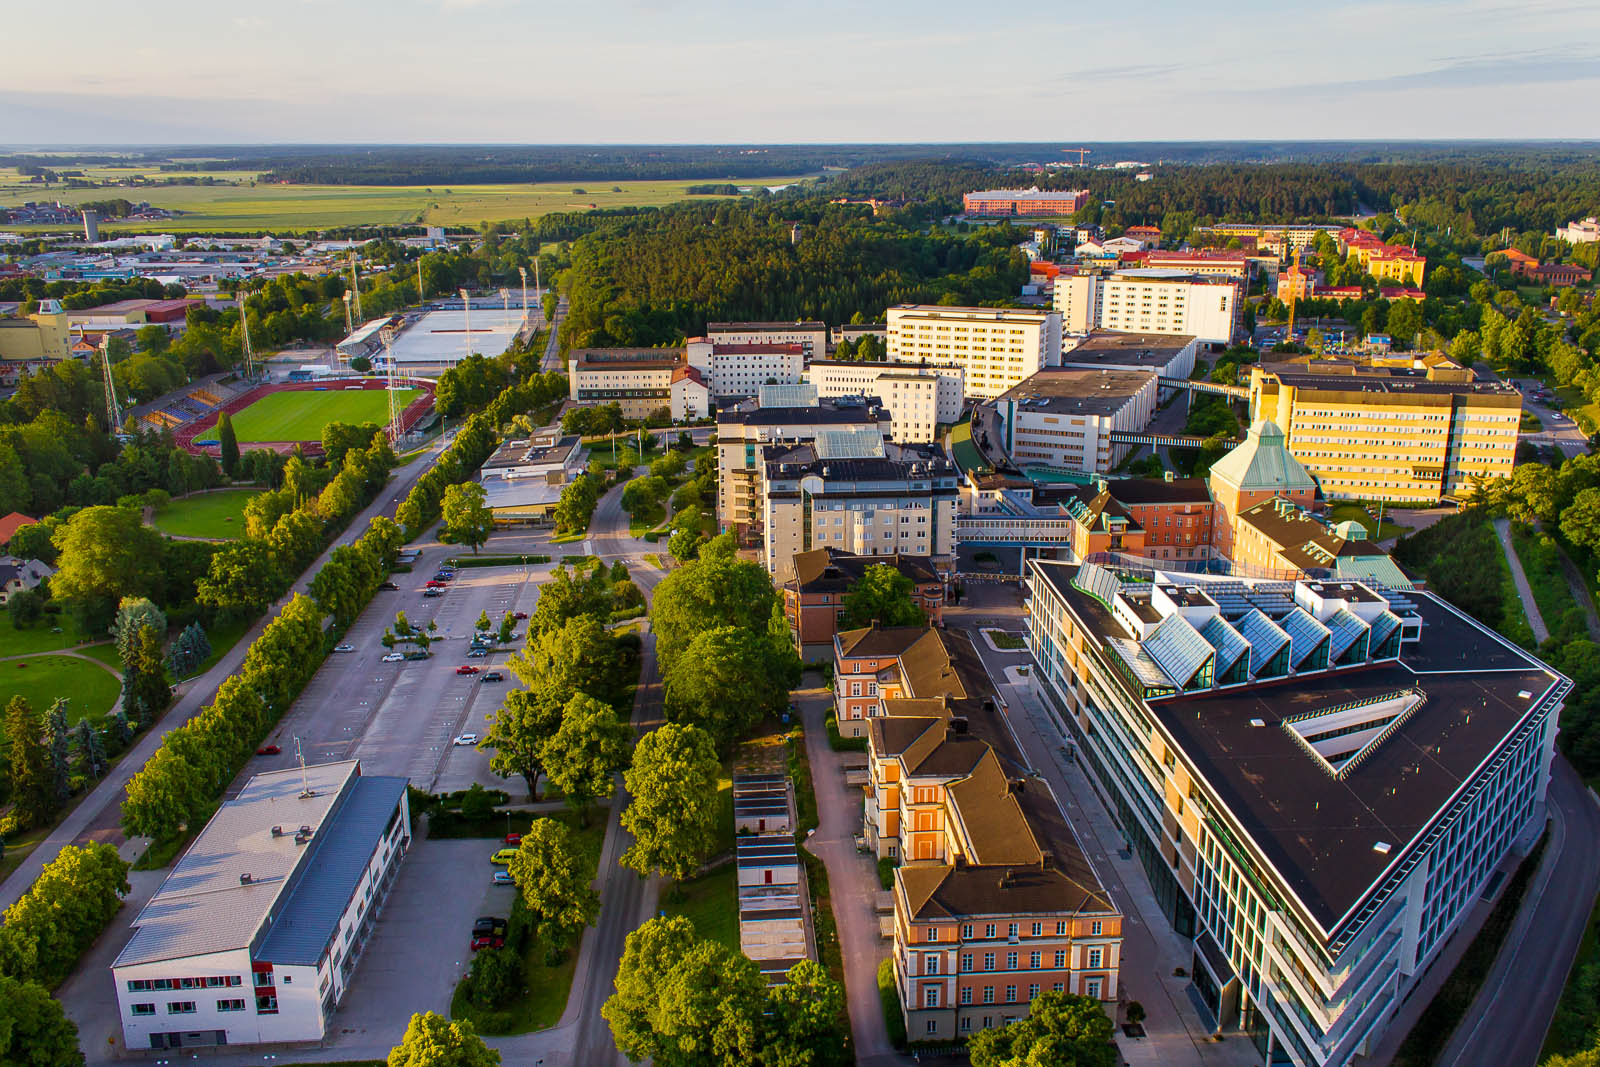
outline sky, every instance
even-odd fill
[[[1600,138],[1600,3],[1561,0],[1372,0],[1086,3],[992,4],[943,0],[753,0],[278,0],[274,4],[230,5],[208,0],[73,0],[69,23],[52,4],[30,3],[6,14],[8,41],[0,71],[0,144],[491,143],[767,143],[1315,139]]]

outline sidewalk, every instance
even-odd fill
[[[1495,518],[1492,522],[1523,606],[1528,623],[1536,642],[1542,644],[1550,635],[1536,602],[1521,562],[1515,551],[1511,536],[1509,519]]]
[[[830,749],[824,721],[832,700],[827,689],[802,690],[796,699],[801,711],[807,752],[819,814],[819,826],[802,847],[825,862],[846,978],[846,997],[857,1065],[903,1064],[908,1061],[890,1045],[877,987],[878,963],[889,956],[889,945],[881,938],[874,900],[881,888],[873,859],[857,851],[854,840],[861,827],[864,794],[847,786],[839,756]]]

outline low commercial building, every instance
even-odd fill
[[[845,621],[845,599],[871,565],[888,565],[912,583],[912,599],[933,625],[942,625],[946,593],[946,578],[932,558],[895,553],[889,556],[859,556],[831,547],[814,549],[794,555],[787,579],[781,585],[784,609],[795,645],[803,651],[809,646],[830,647],[838,626]]]
[[[1249,223],[1220,223],[1215,225],[1196,227],[1196,233],[1238,239],[1243,243],[1258,249],[1274,251],[1282,258],[1288,258],[1296,250],[1305,251],[1314,247],[1316,236],[1321,232],[1333,237],[1340,231],[1340,226],[1323,224],[1319,225],[1303,224],[1280,225]]]
[[[893,362],[961,367],[968,396],[992,400],[1041,369],[1059,365],[1062,339],[1062,318],[1057,312],[1040,310],[977,308],[928,305],[899,305],[888,310],[888,359]]]
[[[1227,278],[1191,274],[1187,271],[1140,268],[1118,271],[1110,275],[1080,274],[1057,279],[1054,292],[1055,307],[1061,312],[1063,329],[1070,334],[1097,330],[1194,336],[1204,345],[1231,345],[1242,313],[1239,284]]]
[[[1047,783],[1033,775],[1005,721],[1005,709],[966,634],[918,628],[872,629],[840,633],[835,642],[835,671],[840,693],[869,693],[865,720],[840,717],[841,729],[867,736],[870,779],[863,818],[867,842],[880,858],[900,860],[894,877],[894,966],[897,992],[909,1033],[919,1040],[948,1041],[1025,1017],[1037,996],[1055,990],[1115,1003],[1120,985],[1122,918]]]
[[[1038,372],[997,399],[993,406],[999,420],[1002,446],[1017,466],[1050,468],[1092,474],[1112,470],[1132,447],[1110,441],[1112,431],[1138,432],[1148,425],[1158,404],[1157,375],[1151,371],[1056,368]]]
[[[704,340],[719,345],[751,345],[800,344],[804,360],[825,357],[828,345],[828,328],[824,323],[817,321],[797,321],[793,322],[716,322],[707,324]]]
[[[930,442],[936,439],[939,427],[959,421],[963,405],[963,370],[958,366],[920,366],[912,364],[873,361],[815,360],[806,369],[806,377],[821,398],[852,396],[874,396],[879,398],[890,420],[890,435],[893,440],[904,443]]]
[[[363,776],[355,760],[255,774],[233,800],[225,800],[132,923],[133,933],[111,967],[125,1046],[129,1049],[182,1049],[226,1045],[321,1041],[348,991],[358,962],[411,841],[406,778]]]
[[[1534,283],[1559,288],[1564,288],[1587,282],[1591,279],[1591,272],[1573,264],[1544,264],[1533,268],[1527,275]]]
[[[1556,238],[1573,244],[1592,243],[1600,240],[1600,218],[1590,216],[1581,220],[1577,220],[1556,228]]]
[[[1194,368],[1199,342],[1198,337],[1160,333],[1127,333],[1107,331],[1096,331],[1083,336],[1064,337],[1061,366],[1066,368],[1107,369],[1138,371],[1152,371],[1162,378],[1187,380]]]
[[[1478,381],[1472,371],[1435,354],[1421,359],[1307,359],[1251,367],[1250,409],[1253,420],[1268,419],[1283,430],[1290,453],[1316,478],[1327,498],[1378,500],[1422,506],[1474,493],[1479,482],[1512,475],[1523,399],[1513,387],[1500,381]]]
[[[1203,249],[1191,251],[1151,251],[1143,260],[1145,267],[1153,269],[1176,270],[1191,275],[1225,278],[1244,284],[1249,281],[1252,272],[1250,258],[1243,253],[1220,250]]]
[[[1018,216],[1061,216],[1072,215],[1087,205],[1090,194],[1088,190],[1054,191],[1042,191],[1035,187],[1028,189],[998,189],[974,191],[963,195],[964,212],[970,215],[1007,217]]]
[[[549,431],[528,438],[508,440],[500,446],[480,470],[479,477],[497,525],[514,525],[550,521],[566,485],[583,471],[584,451],[580,437]]]
[[[938,566],[954,560],[954,528],[959,495],[960,472],[937,444],[902,445],[884,442],[878,432],[823,430],[808,443],[767,445],[762,451],[761,517],[764,537],[763,562],[779,584],[787,580],[795,556],[815,548],[833,548],[858,556],[890,556],[901,554],[933,558]]]
[[[1029,687],[1117,815],[1156,901],[1177,935],[1192,939],[1191,990],[1210,1028],[1252,1043],[1262,1062],[1332,1067],[1374,1052],[1398,1009],[1506,863],[1529,848],[1542,827],[1558,716],[1571,682],[1436,597],[1350,583],[1215,581],[1191,574],[1130,581],[1102,567],[1029,560]]]
[[[887,434],[889,419],[875,397],[845,396],[821,400],[814,385],[762,386],[756,398],[717,412],[717,519],[720,530],[733,530],[741,543],[752,544],[759,540],[763,527],[764,447],[775,442],[808,442],[823,430]]]
[[[674,348],[617,348],[613,349],[579,349],[572,352],[568,371],[570,400],[578,404],[619,404],[625,417],[641,419],[663,409],[673,409],[675,373],[688,365],[684,350]],[[671,412],[675,420],[686,418],[687,410]]]
[[[686,343],[687,364],[700,372],[713,402],[719,404],[756,395],[761,385],[792,385],[804,380],[808,346],[799,342],[728,343],[696,338]]]

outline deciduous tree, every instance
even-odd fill
[[[624,776],[632,800],[622,815],[622,825],[634,835],[635,841],[622,858],[623,864],[644,875],[656,871],[679,880],[692,876],[715,846],[718,784],[721,768],[711,736],[697,727],[667,723],[641,738],[635,750],[632,766]]]
[[[493,529],[493,512],[486,502],[486,493],[482,485],[476,482],[463,482],[446,488],[442,502],[442,514],[444,526],[439,539],[445,543],[470,546],[475,554],[488,539]]]
[[[1056,992],[1044,992],[1033,1000],[1028,1015],[1004,1026],[982,1030],[971,1038],[968,1045],[973,1067],[1033,1067],[1044,1064],[1066,1067],[1110,1067],[1119,1061],[1112,1041],[1113,1025],[1099,1002],[1088,997]]]
[[[161,586],[163,543],[159,534],[143,525],[140,513],[136,509],[99,506],[82,509],[56,530],[53,541],[58,553],[58,568],[50,583],[53,596],[59,600],[78,601],[101,613],[127,596],[142,597],[154,594]],[[102,614],[101,627],[108,622]]]
[[[584,815],[592,800],[613,795],[615,773],[627,765],[631,729],[610,705],[579,692],[563,708],[560,726],[544,747],[542,758],[551,781],[561,789],[567,800]]]
[[[886,627],[926,625],[926,615],[913,599],[915,584],[894,566],[880,563],[868,566],[845,596],[846,625],[850,627],[865,627],[874,623]]]
[[[517,853],[507,866],[524,902],[534,936],[547,946],[562,945],[595,919],[599,907],[599,898],[590,885],[592,875],[588,863],[579,851],[573,834],[565,825],[555,819],[542,818],[534,820],[523,835]]]
[[[61,1005],[41,985],[0,975],[0,1063],[13,1064],[23,1067],[81,1067],[85,1058],[79,1049],[77,1028],[66,1015]]]
[[[478,1037],[469,1021],[452,1021],[432,1012],[413,1014],[400,1044],[392,1049],[387,1058],[387,1067],[497,1067],[501,1062],[500,1053],[490,1048]]]
[[[772,645],[764,631],[751,632],[731,625],[704,631],[692,640],[684,653],[675,659],[664,675],[666,712],[671,721],[698,726],[708,732],[720,748],[727,749],[750,724],[768,715],[776,717],[785,710],[788,692],[782,670],[775,664]]]

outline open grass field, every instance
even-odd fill
[[[383,390],[331,390],[293,390],[270,393],[231,417],[240,446],[253,443],[320,440],[323,428],[332,421],[352,424],[388,422],[389,413],[387,393]],[[419,390],[397,390],[401,406],[406,406],[418,397]]]
[[[36,656],[0,663],[0,708],[16,696],[23,696],[37,712],[43,712],[59,697],[68,697],[67,717],[70,724],[86,717],[97,718],[110,710],[119,692],[119,683],[115,675],[77,658],[66,656]]]
[[[0,658],[70,648],[84,639],[68,621],[59,626],[62,632],[51,632],[57,627],[45,620],[26,630],[19,630],[14,627],[9,613],[0,612]]]
[[[166,232],[175,233],[266,230],[284,232],[367,224],[476,225],[481,222],[532,219],[547,213],[632,206],[659,206],[689,198],[686,187],[708,181],[642,181],[474,185],[449,188],[413,186],[338,186],[253,184],[254,174],[222,171],[212,176],[231,184],[126,186],[74,189],[25,183],[13,168],[0,168],[0,205],[33,200],[72,203],[122,198],[183,214],[162,222],[101,220],[102,234]],[[146,168],[84,168],[91,179],[113,180],[156,175]],[[740,187],[785,185],[797,180],[793,175],[738,181]],[[58,227],[12,227],[24,230],[62,230]]]
[[[217,539],[233,539],[242,536],[244,528],[243,511],[245,503],[260,491],[255,489],[225,489],[174,500],[155,514],[154,525],[163,532],[177,536]]]

